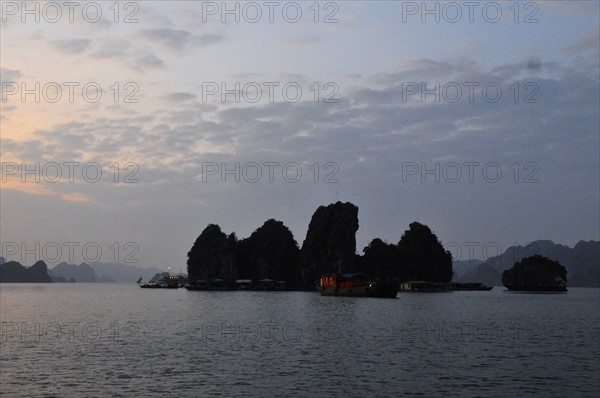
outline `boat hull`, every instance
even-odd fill
[[[346,288],[332,287],[321,287],[320,290],[321,295],[326,296],[357,297],[391,298],[396,298],[397,294],[397,287],[395,284],[385,285],[371,284],[370,286]]]
[[[425,281],[410,281],[408,282],[402,282],[399,287],[399,292],[424,293],[443,293],[452,292],[453,290],[449,283],[423,282]]]
[[[453,282],[455,283],[451,283],[451,289],[455,291],[489,291],[493,289],[493,286],[491,286],[481,283],[463,283]]]

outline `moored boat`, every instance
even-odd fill
[[[159,278],[142,284],[141,276],[137,282],[140,288],[154,288],[175,289],[183,287],[186,279],[183,275],[172,275],[165,273]]]
[[[372,281],[369,275],[361,273],[356,273],[352,274],[326,274],[321,277],[320,290],[321,295],[326,296],[366,297],[387,298],[396,298],[398,289],[396,283],[389,283],[381,281]]]
[[[449,283],[443,283],[420,281],[409,281],[400,283],[399,292],[422,292],[426,293],[443,292],[452,292],[453,290]]]

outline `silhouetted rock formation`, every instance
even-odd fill
[[[218,225],[213,224],[209,224],[202,232],[195,242],[192,248],[188,253],[187,269],[190,283],[193,284],[203,280],[209,280],[217,278],[227,280],[233,280],[235,276],[234,263],[237,239],[235,234],[227,235],[223,233]]]
[[[540,255],[536,255],[522,259],[520,262],[516,262],[512,268],[504,271],[502,275],[502,282],[509,290],[528,291],[566,291],[567,273],[566,269],[560,263]]]
[[[286,281],[287,288],[297,288],[300,282],[300,274],[299,261],[300,251],[291,231],[280,221],[269,219],[248,238],[238,241],[236,255],[236,262],[238,273],[235,278],[251,279],[256,282],[262,279],[269,279]]]
[[[239,241],[235,234],[226,235],[217,224],[209,224],[198,237],[188,255],[187,265],[190,284],[198,286],[218,281],[220,288],[233,288],[236,279],[251,280],[254,285],[261,280],[285,281],[288,289],[313,289],[323,274],[342,272],[365,272],[380,280],[396,281],[419,280],[430,282],[450,282],[452,275],[452,258],[428,227],[417,222],[412,223],[397,245],[385,243],[380,239],[374,239],[364,250],[363,257],[356,254],[356,233],[359,227],[358,218],[358,207],[351,203],[337,202],[317,209],[313,215],[301,251],[299,249],[291,231],[280,221],[269,219],[248,238]]]
[[[43,261],[39,261],[29,268],[24,267],[20,263],[13,261],[0,264],[0,283],[51,283],[52,280],[48,274],[48,270],[46,265]]]
[[[453,272],[452,255],[444,247],[428,226],[415,222],[411,223],[396,246],[375,238],[363,250],[363,255],[357,255],[355,235],[359,227],[358,218],[358,207],[351,203],[339,202],[317,208],[311,219],[306,236],[300,251],[290,230],[280,221],[269,219],[248,238],[238,240],[234,232],[227,236],[218,225],[209,224],[198,237],[188,255],[187,265],[190,284],[217,280],[227,288],[233,288],[236,279],[252,280],[254,284],[260,279],[283,280],[290,289],[313,289],[323,274],[342,272],[365,272],[378,279],[402,282],[407,281],[422,281],[434,283],[447,283],[452,280]],[[511,247],[506,252],[483,263],[476,260],[460,262],[461,268],[455,279],[459,282],[480,282],[495,286],[500,284],[502,271],[529,254],[550,253],[549,257],[568,265],[571,287],[574,279],[583,286],[600,286],[600,242],[579,242],[573,249],[547,241],[538,241],[524,247]]]
[[[408,281],[420,281],[445,283],[450,281],[452,274],[452,255],[443,248],[436,235],[432,233],[428,226],[413,221],[405,232],[397,245],[386,243],[379,239],[374,239],[363,251],[364,255],[359,257],[360,270],[371,274],[382,280],[395,280],[399,282]]]
[[[442,244],[428,226],[415,222],[409,224],[409,230],[406,230],[398,244],[401,262],[399,276],[400,280],[418,280],[430,282],[446,283],[451,281],[452,277],[452,256],[450,252],[445,250]]]
[[[356,250],[356,240],[355,235],[359,227],[358,218],[358,207],[351,203],[338,202],[327,206],[320,206],[313,215],[310,222],[306,237],[302,246],[301,253],[302,281],[305,288],[314,285],[322,274],[336,272],[340,269],[345,272],[354,271],[354,262]]]
[[[280,221],[269,219],[249,237],[238,241],[234,232],[228,236],[222,232],[219,226],[214,224],[208,225],[197,239],[188,255],[188,272],[190,284],[197,285],[202,281],[209,282],[216,279],[222,279],[225,286],[232,287],[237,278],[250,279],[255,283],[262,279],[271,279],[275,281],[285,281],[288,288],[297,288],[300,282],[299,255],[299,249],[291,231]]]
[[[363,255],[357,258],[358,268],[361,272],[365,272],[382,280],[400,280],[400,252],[397,245],[387,243],[378,238],[371,241],[363,250]]]

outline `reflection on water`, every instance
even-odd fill
[[[565,295],[530,295],[509,293],[498,287],[490,292],[457,292],[446,294],[399,294],[397,299],[322,297],[317,293],[295,292],[214,292],[140,289],[134,285],[104,284],[2,285],[0,291],[2,321],[0,391],[7,396],[227,396],[528,396],[598,396],[600,368],[600,340],[599,289],[572,289]]]

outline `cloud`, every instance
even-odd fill
[[[164,68],[165,64],[163,60],[152,54],[147,54],[140,56],[136,57],[133,64],[135,68],[140,70]]]
[[[70,202],[90,202],[91,198],[87,195],[82,193],[70,193],[68,194],[61,194],[59,195],[61,199]]]
[[[597,56],[600,51],[600,41],[599,37],[600,33],[599,29],[594,29],[586,34],[581,40],[571,45],[564,48],[563,51],[569,55],[573,56],[577,56],[583,53],[588,52],[593,52],[592,56],[593,55]]]
[[[161,44],[169,48],[180,50],[186,46],[192,36],[190,32],[182,30],[178,30],[169,28],[163,28],[159,29],[145,29],[140,31],[141,37],[154,44]]]
[[[225,40],[224,36],[212,34],[205,34],[203,35],[196,35],[191,38],[190,43],[192,47],[203,47],[214,44],[222,42]]]
[[[166,95],[165,97],[168,101],[176,103],[184,102],[189,101],[196,99],[196,95],[191,93],[185,92],[176,92]]]
[[[56,194],[46,186],[44,186],[38,183],[23,183],[16,178],[10,178],[13,176],[7,176],[2,183],[2,190],[12,190],[29,194],[39,196],[53,196]]]
[[[1,108],[3,113],[8,112],[15,111],[17,108],[17,106],[13,105],[10,106],[0,105]],[[4,114],[0,114],[0,120],[8,120],[8,119]]]
[[[134,36],[131,40],[120,38],[110,38],[101,40],[97,50],[92,53],[92,56],[103,59],[111,59],[119,61],[136,71],[145,72],[149,70],[165,69],[167,65],[161,56],[143,43],[138,40],[140,38],[145,42],[160,47],[159,50],[166,50],[178,53],[194,48],[197,48],[220,42],[223,38],[217,35],[196,35],[184,30],[177,30],[169,28],[164,28],[160,29],[148,29],[140,30],[137,36]]]
[[[578,1],[574,2],[554,1],[544,1],[542,2],[536,2],[541,11],[547,11],[551,14],[559,16],[582,16],[597,15],[599,11],[599,6],[597,1]]]
[[[109,58],[107,59],[116,58],[124,58],[128,56],[132,52],[132,45],[130,41],[123,39],[106,39],[102,40],[98,50],[91,55],[101,58]]]
[[[17,83],[22,76],[22,74],[19,70],[15,70],[6,68],[0,68],[0,99],[3,112],[11,111],[16,109],[16,106],[6,106],[5,103],[9,94],[13,94],[16,89],[13,84],[7,84],[10,83]],[[2,119],[6,119],[4,115],[2,115]]]
[[[149,69],[162,69],[166,67],[165,63],[160,57],[134,46],[130,41],[122,39],[107,39],[102,42],[99,50],[95,51],[92,56],[102,59],[111,59],[120,61],[135,70],[143,72]]]
[[[563,147],[574,140],[593,141],[599,117],[594,109],[598,106],[597,77],[536,60],[526,60],[485,70],[469,63],[442,63],[416,59],[398,72],[363,77],[366,84],[343,90],[339,103],[328,104],[306,100],[295,104],[280,102],[221,107],[207,104],[198,104],[196,94],[189,92],[172,92],[162,96],[166,101],[177,104],[177,108],[167,108],[142,118],[135,116],[108,119],[88,120],[84,123],[71,123],[39,131],[36,140],[18,144],[10,141],[2,148],[31,160],[38,156],[51,156],[74,160],[84,158],[127,157],[168,164],[171,157],[163,154],[177,154],[177,161],[192,165],[196,164],[195,158],[210,153],[237,154],[245,159],[259,158],[269,153],[277,153],[294,158],[305,158],[308,153],[323,157],[341,158],[353,163],[359,158],[383,159],[397,156],[442,158],[450,154],[455,157],[508,158],[515,150],[515,143],[524,148],[536,146],[540,136]],[[463,89],[461,100],[455,103],[433,95],[423,96],[406,92],[406,81],[427,83],[430,90],[433,82],[458,84]],[[490,102],[483,98],[481,87],[490,82],[500,85],[504,94],[499,102]],[[472,103],[464,82],[478,82]],[[541,78],[534,75],[547,69],[557,78]],[[522,89],[519,103],[514,102],[514,83]],[[537,103],[523,103],[524,95],[533,95]],[[537,91],[525,90],[525,84],[532,84]]]
[[[458,223],[467,223],[474,208],[485,223],[496,223],[497,214],[524,217],[531,208],[514,207],[511,203],[537,203],[548,198],[565,198],[564,191],[580,195],[577,207],[588,204],[589,181],[597,181],[597,168],[580,167],[598,158],[598,75],[529,58],[488,69],[469,62],[436,62],[417,60],[392,73],[362,76],[355,87],[343,90],[339,103],[327,104],[310,100],[294,103],[278,102],[223,106],[199,104],[193,92],[167,92],[161,97],[173,103],[143,116],[98,118],[46,128],[29,141],[3,143],[3,154],[13,159],[98,162],[107,169],[113,161],[137,163],[140,183],[120,186],[118,190],[107,184],[77,185],[63,200],[87,201],[112,209],[125,208],[143,215],[169,205],[169,216],[195,225],[207,222],[202,214],[216,215],[214,221],[242,236],[260,224],[260,217],[286,217],[299,242],[315,207],[337,199],[354,201],[363,211],[377,213],[382,207],[401,223],[404,212],[428,222],[454,216]],[[443,82],[498,82],[505,91],[500,102],[484,102],[478,89],[474,102],[435,101],[432,95],[423,103],[418,95],[405,102],[402,84],[406,79]],[[469,184],[465,167],[461,183],[422,184],[420,174],[404,183],[402,172],[405,161],[435,169],[435,164],[477,162],[476,184]],[[237,164],[279,162],[274,183],[268,183],[265,167],[260,183],[235,182],[233,175],[224,183],[219,173],[203,180],[203,166],[207,161],[233,168]],[[557,219],[564,224],[571,215],[562,199],[536,209],[536,217]],[[398,234],[397,225],[381,226],[365,217],[359,238]],[[515,102],[510,87],[515,83],[536,83],[536,103]],[[501,164],[504,174],[501,183],[491,184],[482,180],[482,166],[489,163]],[[295,185],[282,181],[282,167],[289,161],[302,166],[302,180]],[[518,162],[521,180],[532,171],[523,166],[535,163],[542,184],[513,184],[515,166]],[[339,184],[322,184],[322,180],[332,171],[323,167],[329,162],[337,164]],[[319,183],[314,183],[315,163],[319,163]],[[463,206],[477,198],[477,206]],[[292,207],[302,211],[289,212]]]
[[[72,40],[54,40],[50,42],[55,48],[64,53],[70,55],[79,54],[84,52],[90,48],[92,41],[88,39],[74,39]]]
[[[158,45],[163,48],[173,51],[179,52],[183,50],[191,48],[202,47],[220,42],[224,40],[224,36],[210,34],[198,35],[194,35],[190,32],[185,30],[180,30],[169,28],[161,28],[157,29],[145,29],[138,31],[141,38],[154,45]]]
[[[321,38],[317,36],[311,36],[307,37],[301,37],[291,38],[285,39],[284,43],[291,46],[298,47],[307,46],[311,46],[321,42]]]
[[[531,59],[527,61],[527,69],[533,72],[539,72],[542,68],[542,62],[536,59]]]
[[[6,68],[0,68],[0,81],[5,82],[16,82],[22,75],[22,74],[19,70],[15,70]]]

